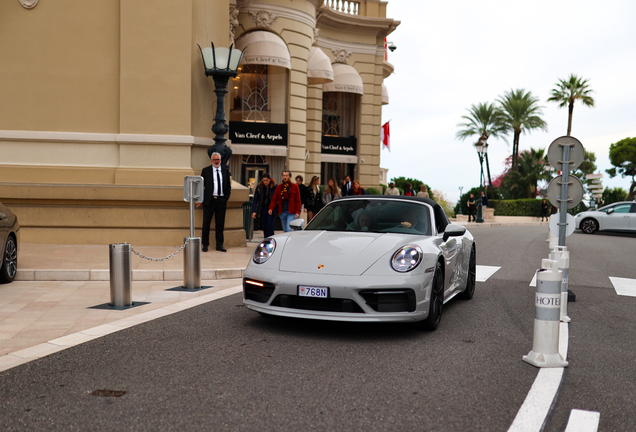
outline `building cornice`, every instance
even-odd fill
[[[190,146],[200,140],[209,140],[210,143],[214,141],[210,138],[200,138],[188,135],[164,135],[142,134],[118,134],[45,131],[0,130],[0,141],[41,141],[56,142],[79,143],[109,143],[132,144],[165,145],[183,145]]]
[[[364,44],[333,39],[321,36],[316,37],[316,45],[322,48],[325,48],[331,51],[345,50],[351,53],[364,54],[368,54],[378,56],[384,56],[384,48],[373,44]]]
[[[277,16],[277,18],[284,18],[303,23],[313,28],[316,27],[316,18],[308,13],[295,9],[267,3],[262,3],[252,3],[248,6],[240,8],[240,13],[255,14],[259,12],[268,12]]]
[[[317,24],[319,28],[328,28],[351,33],[365,33],[374,35],[383,38],[394,31],[401,22],[388,18],[371,17],[365,16],[346,14],[325,6],[320,8],[317,17]]]

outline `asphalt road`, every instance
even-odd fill
[[[504,431],[508,429],[539,371],[520,359],[532,349],[534,288],[528,286],[541,259],[547,257],[547,227],[476,227],[473,232],[478,242],[478,264],[502,267],[487,282],[478,284],[475,297],[471,301],[453,300],[445,306],[442,323],[436,332],[423,332],[407,325],[349,324],[266,318],[244,308],[239,294],[113,334],[0,373],[0,430],[210,430],[361,430]],[[617,297],[607,276],[635,278],[636,237],[599,235],[587,236],[575,233],[567,239],[571,254],[570,286],[577,296],[577,303],[570,303],[570,360],[556,405],[547,425],[547,431],[564,431],[571,408],[601,412],[600,430],[636,430],[636,415],[630,402],[634,381],[634,341],[636,297]],[[127,392],[119,397],[94,396],[89,393],[101,389]]]

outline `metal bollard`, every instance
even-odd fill
[[[126,307],[132,305],[131,294],[132,278],[131,253],[132,245],[125,243],[123,244],[110,244],[109,251],[110,287],[110,305],[116,307]]]
[[[560,321],[567,323],[571,322],[571,318],[567,315],[568,301],[568,289],[569,283],[568,279],[569,265],[569,253],[566,246],[556,246],[550,254],[550,259],[557,261],[559,269],[562,273],[561,296]]]
[[[183,287],[187,289],[201,289],[201,237],[190,237],[183,240],[188,242],[184,251],[184,272]]]
[[[558,261],[544,259],[541,264],[541,268],[537,273],[537,284],[535,298],[535,312],[533,346],[528,355],[522,357],[523,360],[537,367],[545,367],[550,368],[567,366],[568,364],[558,351],[559,342],[560,312],[562,273],[558,268]]]

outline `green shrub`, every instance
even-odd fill
[[[490,200],[489,206],[494,209],[494,214],[497,216],[528,216],[541,217],[541,207],[542,199],[518,199],[516,200]]]
[[[381,193],[378,189],[371,187],[367,188],[366,189],[366,193],[369,195],[381,195]]]

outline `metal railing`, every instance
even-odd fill
[[[340,12],[353,15],[359,15],[360,3],[359,1],[339,0],[324,0],[324,5],[337,11]]]

